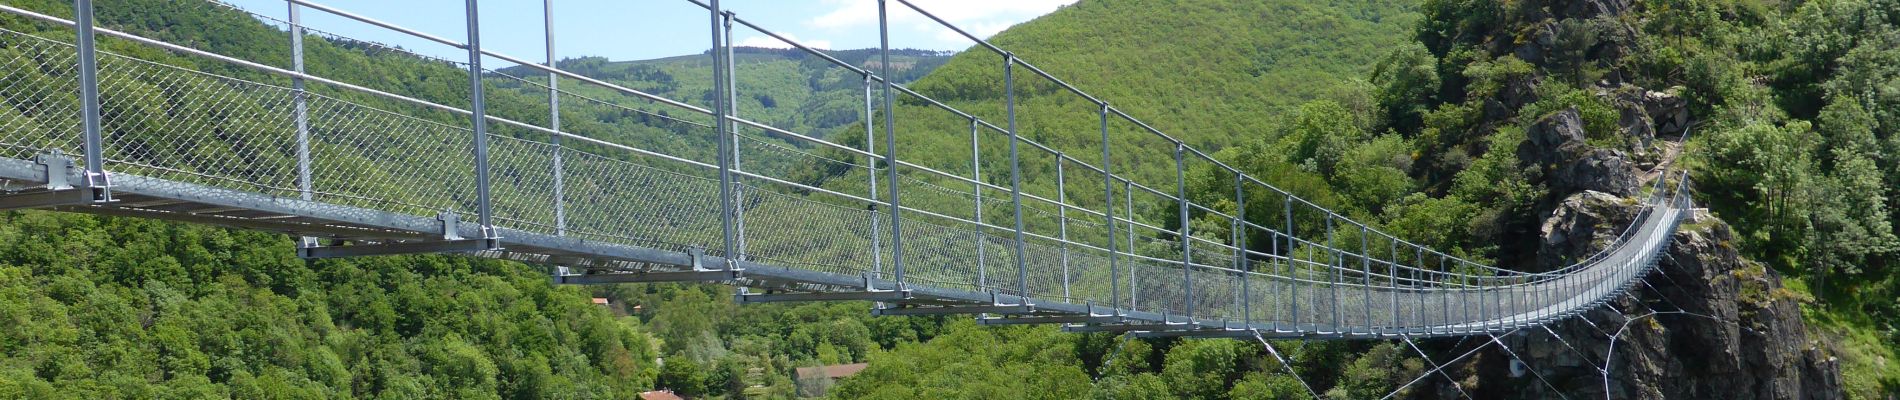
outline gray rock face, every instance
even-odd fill
[[[1555,22],[1546,22],[1537,26],[1529,35],[1530,40],[1524,41],[1512,49],[1512,54],[1521,60],[1534,65],[1546,65],[1546,58],[1553,50],[1557,43],[1557,26]]]
[[[1638,209],[1623,206],[1628,202],[1622,198],[1604,192],[1586,191],[1565,199],[1539,229],[1544,238],[1538,252],[1538,263],[1541,271],[1560,268],[1572,264],[1613,243],[1622,230],[1599,228],[1628,226]]]
[[[1643,101],[1644,108],[1650,119],[1654,121],[1657,133],[1671,135],[1683,133],[1688,127],[1690,120],[1687,101],[1679,96],[1670,92],[1645,91]]]
[[[1649,90],[1639,87],[1626,85],[1615,89],[1612,96],[1621,113],[1619,123],[1626,131],[1647,139],[1656,135],[1672,135],[1681,133],[1689,124],[1687,101],[1670,92]],[[1633,126],[1639,121],[1648,125],[1644,127]]]
[[[1585,138],[1583,126],[1577,111],[1573,108],[1546,116],[1527,129],[1527,140],[1518,151],[1520,160],[1535,162],[1541,167],[1546,181],[1553,193],[1571,193],[1583,191],[1597,191],[1622,196],[1634,195],[1638,186],[1636,172],[1622,151],[1592,148]]]
[[[1629,162],[1626,154],[1619,150],[1593,149],[1582,158],[1571,161],[1550,175],[1550,186],[1556,191],[1600,191],[1622,196],[1629,196],[1637,193],[1638,181],[1635,172],[1635,167]]]

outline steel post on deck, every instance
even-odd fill
[[[296,150],[298,170],[298,186],[300,198],[304,200],[312,200],[313,196],[310,137],[308,119],[306,83],[302,77],[291,77],[292,86],[293,120],[296,131]],[[287,2],[288,31],[291,49],[291,70],[300,74],[305,71],[303,44],[304,29],[302,25],[300,8],[297,4]]]
[[[1103,212],[1106,222],[1106,238],[1111,276],[1109,287],[1110,297],[1110,304],[1119,307],[1120,292],[1115,289],[1116,282],[1120,281],[1118,248],[1116,238],[1115,229],[1113,185],[1115,177],[1111,171],[1111,149],[1109,131],[1109,107],[1107,103],[1100,103],[1100,122],[1103,178],[1105,191]]]
[[[722,26],[725,20],[725,14],[718,0],[709,0],[709,26],[712,43],[711,52],[713,76],[713,96],[719,183],[719,202],[721,210],[722,257],[727,263],[724,269],[735,269],[739,251],[737,217],[735,200],[733,147],[734,143],[729,98],[726,94],[730,79],[727,75],[724,30]]]
[[[1416,324],[1430,326],[1425,322],[1428,317],[1426,309],[1426,304],[1428,300],[1426,296],[1428,286],[1424,282],[1423,278],[1425,265],[1424,250],[1422,246],[1415,248],[1414,268],[1410,274],[1412,285],[1416,294],[1417,306],[1415,314],[1417,318]],[[1436,332],[1428,329],[1428,333],[1436,334]]]
[[[1290,264],[1290,251],[1286,254],[1282,254],[1280,244],[1281,240],[1280,233],[1266,228],[1262,225],[1268,236],[1269,241],[1268,258],[1270,273],[1267,275],[1272,276],[1272,272],[1279,272],[1283,270],[1279,266],[1285,264]],[[1284,291],[1281,285],[1270,279],[1267,283],[1268,296],[1271,300],[1270,323],[1270,331],[1281,332],[1280,323],[1285,320],[1285,315],[1281,314],[1281,295]],[[1276,256],[1282,257],[1277,261],[1272,258]],[[1287,278],[1291,277],[1289,268]]]
[[[1329,308],[1332,315],[1332,328],[1334,333],[1340,333],[1343,326],[1342,311],[1340,307],[1339,287],[1343,280],[1343,275],[1341,271],[1343,267],[1343,257],[1335,240],[1334,214],[1328,213],[1326,220],[1326,237],[1329,256],[1328,265],[1329,288],[1331,292],[1331,300]]]
[[[882,264],[881,231],[879,225],[878,206],[875,202],[879,199],[877,172],[877,158],[871,155],[876,153],[876,136],[875,109],[877,103],[872,94],[873,76],[866,70],[863,84],[865,103],[864,125],[866,138],[865,143],[865,165],[868,183],[867,199],[873,200],[872,204],[867,205],[870,227],[868,235],[871,249],[872,274],[881,276],[883,272]]]
[[[732,38],[735,13],[731,11],[726,11],[721,14],[724,39],[726,90],[725,95],[727,99],[726,113],[733,118],[739,118],[735,51]],[[734,182],[732,195],[733,199],[734,231],[737,253],[731,256],[740,261],[748,260],[745,230],[745,186],[740,182]],[[730,144],[731,169],[735,171],[744,171],[738,126],[728,122],[726,134]]]
[[[1235,189],[1236,210],[1232,225],[1233,241],[1235,247],[1236,269],[1241,272],[1236,275],[1241,279],[1242,286],[1240,296],[1244,324],[1251,325],[1253,321],[1251,287],[1251,280],[1247,248],[1247,235],[1246,208],[1244,184],[1244,175],[1236,170],[1234,183]]]
[[[1190,229],[1189,212],[1190,203],[1186,196],[1185,179],[1185,144],[1177,141],[1174,148],[1174,159],[1176,166],[1178,211],[1179,223],[1178,235],[1180,240],[1183,275],[1184,311],[1191,323],[1194,319],[1194,306],[1192,270],[1191,235]]]
[[[566,236],[567,221],[566,216],[564,188],[564,168],[562,136],[558,132],[562,129],[561,124],[559,102],[560,95],[559,84],[559,74],[548,72],[549,115],[549,128],[558,134],[550,135],[551,155],[552,198],[555,216],[554,236]],[[544,30],[546,57],[546,67],[557,68],[554,16],[553,11],[553,0],[544,0]]]
[[[75,18],[74,25],[76,33],[79,85],[83,130],[85,177],[82,183],[91,193],[89,199],[95,201],[111,201],[109,178],[103,167],[104,161],[97,56],[95,37],[94,7],[91,0],[74,0]]]
[[[1061,257],[1062,275],[1061,281],[1063,298],[1067,299],[1071,297],[1070,260],[1070,251],[1068,230],[1066,217],[1068,206],[1066,199],[1066,187],[1064,175],[1064,166],[1066,159],[1062,152],[1055,153],[1057,181],[1058,221]]]
[[[300,199],[308,201],[314,199],[314,190],[311,140],[309,128],[306,81],[300,76],[295,76],[291,78],[292,88],[292,117],[296,132],[296,152],[298,173],[297,182]],[[305,31],[301,21],[301,7],[293,2],[287,2],[287,28],[291,49],[292,71],[300,74],[305,72],[305,54],[303,46]],[[299,247],[313,247],[318,245],[317,237],[304,236],[299,239]]]
[[[1010,165],[1011,191],[1014,219],[1015,241],[1015,261],[1017,266],[1019,293],[1026,301],[1030,296],[1027,274],[1026,245],[1025,227],[1022,210],[1021,177],[1018,128],[1015,107],[1015,94],[1013,80],[1013,72],[1016,62],[1013,54],[1004,52],[1004,73],[1008,132]]]
[[[1365,317],[1364,324],[1367,329],[1367,333],[1371,333],[1373,327],[1372,308],[1370,304],[1372,295],[1372,276],[1370,272],[1369,242],[1370,230],[1368,226],[1361,224],[1361,239],[1358,257],[1360,258],[1362,266],[1362,289],[1363,295],[1361,299]]]
[[[482,231],[482,238],[491,248],[499,246],[496,242],[499,237],[493,223],[493,207],[492,203],[485,98],[484,93],[482,60],[483,56],[479,22],[479,0],[466,0],[465,5],[467,33],[468,68],[471,93],[471,118],[473,138],[473,152],[477,201],[477,219]]]
[[[1395,330],[1404,325],[1400,316],[1399,297],[1400,290],[1399,277],[1401,266],[1399,262],[1398,239],[1388,235],[1389,243],[1387,270],[1389,288],[1391,317],[1387,328]]]
[[[976,237],[977,289],[982,290],[989,290],[987,278],[987,248],[988,236],[984,222],[983,189],[984,189],[981,165],[981,154],[979,134],[979,120],[973,116],[969,122],[969,135],[972,152],[971,164],[972,176],[974,224],[973,230],[977,233]]]
[[[901,223],[901,205],[899,195],[899,175],[897,157],[894,120],[895,93],[890,64],[889,18],[887,10],[888,0],[878,0],[879,29],[880,33],[880,77],[883,83],[885,122],[885,158],[888,178],[889,208],[891,223],[891,233],[892,263],[895,281],[900,291],[905,286]]]
[[[1287,274],[1287,286],[1291,294],[1288,300],[1290,304],[1291,320],[1294,330],[1299,330],[1300,304],[1299,283],[1297,279],[1298,275],[1293,260],[1295,250],[1294,241],[1293,200],[1291,194],[1284,194],[1283,203],[1285,219],[1285,229],[1280,236],[1274,239],[1278,240],[1284,238],[1286,245],[1282,247],[1284,251],[1283,258]]]

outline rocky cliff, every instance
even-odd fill
[[[1796,293],[1784,288],[1776,272],[1739,255],[1730,226],[1699,210],[1680,229],[1657,269],[1603,307],[1560,323],[1499,336],[1424,341],[1420,345],[1438,364],[1469,353],[1411,396],[1421,398],[1461,398],[1461,390],[1476,398],[1556,398],[1841,399],[1840,367],[1820,335],[1811,335],[1802,319]],[[1574,263],[1608,247],[1640,212],[1646,187],[1667,176],[1694,119],[1681,88],[1644,88],[1639,82],[1670,86],[1678,81],[1649,77],[1633,56],[1647,47],[1639,27],[1649,5],[1625,0],[1554,0],[1512,3],[1503,8],[1463,7],[1482,22],[1446,25],[1421,37],[1441,51],[1449,70],[1460,70],[1457,51],[1478,52],[1477,60],[1514,58],[1530,65],[1530,73],[1505,79],[1492,90],[1470,92],[1467,103],[1483,105],[1465,136],[1482,138],[1513,126],[1523,130],[1524,141],[1512,150],[1528,181],[1546,190],[1519,225],[1540,241],[1505,245],[1507,263],[1526,270],[1547,271]],[[1549,87],[1575,87],[1587,96],[1543,99],[1559,92]],[[1554,109],[1539,103],[1571,103],[1567,109]]]
[[[1489,346],[1449,369],[1456,386],[1444,380],[1419,397],[1456,398],[1460,387],[1477,398],[1605,398],[1818,399],[1841,399],[1839,366],[1818,336],[1809,335],[1793,292],[1783,288],[1779,274],[1738,254],[1729,225],[1699,209],[1682,226],[1656,270],[1605,306],[1544,329],[1531,329],[1497,337],[1503,347]],[[1544,117],[1529,128],[1529,138],[1520,152],[1526,162],[1544,165],[1554,193],[1573,192],[1550,206],[1543,223],[1537,265],[1544,270],[1562,267],[1609,247],[1640,213],[1642,203],[1629,196],[1640,192],[1639,174],[1622,152],[1583,145],[1574,109]],[[1449,357],[1476,348],[1490,337],[1430,345]]]
[[[1625,399],[1680,398],[1713,399],[1841,399],[1839,366],[1816,336],[1809,336],[1792,292],[1783,288],[1778,274],[1737,254],[1729,225],[1703,212],[1697,212],[1676,234],[1671,248],[1657,270],[1614,301],[1581,317],[1551,326],[1549,330],[1531,330],[1500,338],[1509,351],[1494,346],[1481,352],[1462,370],[1465,388],[1478,398],[1557,398],[1559,393],[1570,398],[1607,398]],[[1637,212],[1628,201],[1599,192],[1586,192],[1569,197],[1552,217],[1552,226],[1569,228],[1570,232],[1553,231],[1545,237],[1547,248],[1560,252],[1595,251],[1595,245],[1572,246],[1578,240],[1606,243]]]

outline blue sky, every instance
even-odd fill
[[[709,12],[686,0],[554,0],[556,48],[559,57],[602,56],[615,60],[646,59],[698,53],[710,47]],[[722,6],[744,19],[814,47],[840,49],[878,47],[876,0],[722,0]],[[480,6],[483,47],[536,62],[544,59],[542,0],[485,0]],[[458,41],[465,39],[463,0],[316,0],[317,3]],[[1010,26],[1053,11],[1076,0],[912,0],[915,4],[984,38]],[[463,58],[466,54],[452,48],[306,8],[302,12],[306,26],[346,36],[401,46],[421,53],[453,59]],[[891,37],[893,47],[960,51],[974,44],[894,1],[889,4],[892,22]],[[223,0],[228,3],[259,14],[283,18],[287,8],[283,0]],[[732,36],[740,46],[790,47],[770,37],[739,25]]]

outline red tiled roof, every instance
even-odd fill
[[[640,398],[643,400],[684,400],[683,398],[669,391],[648,391],[640,394]]]

